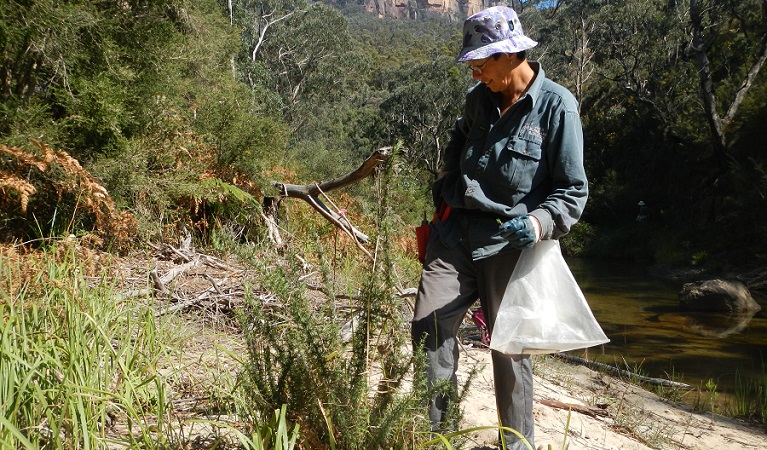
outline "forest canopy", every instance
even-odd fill
[[[397,198],[403,231],[431,212],[430,184],[438,170],[439,156],[472,79],[463,65],[455,63],[461,21],[426,10],[415,19],[378,18],[357,4],[295,0],[137,0],[103,1],[3,0],[0,10],[0,144],[27,158],[42,158],[51,148],[73,158],[107,190],[116,207],[135,216],[135,234],[149,240],[183,224],[204,238],[211,229],[234,226],[252,240],[264,232],[256,219],[275,177],[287,182],[328,179],[356,166],[376,148],[402,143]],[[767,121],[767,6],[763,0],[643,0],[535,1],[509,1],[519,11],[526,33],[540,42],[528,58],[540,61],[547,75],[570,89],[580,102],[586,140],[586,163],[592,193],[582,222],[564,242],[568,251],[575,254],[678,264],[757,261],[767,255],[767,242],[759,238],[765,231],[767,172],[764,126]],[[0,236],[5,242],[92,232],[97,220],[79,207],[77,189],[63,196],[49,178],[75,176],[56,162],[44,173],[5,153],[0,163]],[[360,184],[353,193],[363,205],[374,193]],[[647,205],[648,219],[640,224],[635,221],[640,200]]]

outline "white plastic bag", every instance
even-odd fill
[[[495,323],[489,347],[506,354],[521,354],[552,353],[590,347],[609,342],[593,314],[585,298],[562,256],[558,240],[545,240],[537,243],[533,248],[523,250],[505,292]]]

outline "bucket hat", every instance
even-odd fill
[[[535,47],[537,42],[525,36],[517,14],[512,8],[505,6],[494,6],[481,11],[467,18],[464,23],[462,48],[456,61],[460,62],[465,61],[483,59],[498,53],[515,53]]]

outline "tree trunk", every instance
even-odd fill
[[[716,108],[716,96],[714,90],[710,64],[704,43],[703,33],[702,16],[698,0],[690,0],[690,18],[692,25],[692,49],[695,55],[699,77],[699,81],[701,88],[701,95],[704,105],[707,121],[711,130],[713,138],[714,150],[720,170],[724,171],[726,167],[726,158],[727,140],[724,133],[722,120],[720,117]]]
[[[741,84],[723,118],[718,114],[716,95],[710,63],[704,41],[704,35],[703,14],[699,0],[690,0],[690,19],[692,26],[692,49],[695,55],[697,65],[702,97],[707,118],[713,137],[714,150],[721,170],[726,170],[728,157],[728,140],[726,136],[727,125],[733,121],[738,110],[762,68],[767,61],[767,35],[762,34],[760,48],[755,60]]]

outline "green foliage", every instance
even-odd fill
[[[231,60],[238,48],[234,32],[211,2],[162,1],[148,4],[75,2],[62,4],[41,0],[24,5],[13,0],[0,18],[2,45],[11,59],[3,66],[9,76],[2,92],[2,141],[26,146],[31,137],[67,150],[103,181],[118,204],[133,209],[140,220],[138,225],[153,235],[166,224],[199,219],[200,203],[231,199],[225,189],[216,191],[201,185],[201,179],[218,178],[224,185],[247,187],[253,194],[266,185],[261,176],[269,156],[285,147],[287,132],[278,115],[264,113],[262,101],[232,76]],[[232,205],[214,209],[219,216],[207,223],[224,223],[248,216],[239,212],[236,199]]]
[[[390,70],[396,70],[404,65],[426,63],[444,57],[455,57],[460,49],[461,31],[459,22],[435,14],[418,20],[400,20],[389,17],[378,18],[374,14],[350,8],[343,10],[349,22],[349,26],[353,31],[355,47],[371,58],[371,67],[377,70],[370,75],[377,76]]]
[[[270,185],[264,174],[280,165],[305,178],[326,179],[353,168],[374,149],[403,142],[398,198],[402,227],[414,224],[429,207],[429,187],[452,122],[459,115],[464,91],[473,82],[453,60],[460,44],[460,19],[411,8],[408,20],[376,17],[357,5],[299,0],[179,0],[108,2],[33,0],[6,0],[0,14],[0,143],[28,147],[31,138],[70,153],[101,180],[120,206],[136,212],[141,230],[154,235],[168,225],[205,220],[197,228],[206,233],[217,226],[257,228],[227,186],[236,187],[257,199]],[[735,242],[725,242],[714,234],[725,222],[734,227],[731,236],[759,233],[766,218],[763,206],[767,186],[761,127],[766,119],[767,77],[758,63],[767,21],[759,0],[701,1],[703,46],[709,59],[714,110],[723,121],[726,160],[716,160],[718,142],[711,130],[712,112],[703,107],[699,62],[689,40],[689,3],[659,0],[589,1],[576,2],[514,2],[527,33],[540,42],[529,56],[542,62],[547,75],[575,92],[580,102],[586,138],[586,161],[592,194],[583,220],[591,231],[571,240],[572,251],[581,254],[636,255],[616,246],[631,241],[624,227],[632,223],[637,201],[643,200],[653,207],[654,231],[673,229],[692,237],[688,250],[674,251],[672,243],[646,240],[660,246],[641,257],[686,261],[705,251],[713,262],[723,253],[742,260],[767,253],[763,245],[749,246],[748,254],[734,255]],[[42,233],[57,232],[52,214],[37,218]],[[370,185],[353,187],[365,204],[373,203]],[[216,189],[201,184],[204,179],[220,179]]]
[[[391,318],[379,317],[378,306],[386,302],[381,293],[363,292],[363,309],[354,305],[347,326],[351,327],[352,341],[349,345],[341,337],[342,323],[337,322],[339,312],[333,304],[313,305],[286,270],[270,268],[266,286],[283,308],[278,310],[268,306],[262,299],[252,296],[247,310],[242,317],[249,351],[245,382],[254,401],[263,414],[273,409],[275,404],[287,404],[291,421],[301,424],[302,437],[313,448],[332,445],[336,448],[396,448],[411,437],[404,434],[412,417],[420,407],[420,403],[406,397],[398,398],[395,390],[408,370],[410,358],[401,350],[402,340],[398,343],[380,332],[382,325],[389,329]],[[374,389],[369,378],[376,368],[384,370],[378,390]],[[378,343],[376,348],[369,347],[369,339]],[[371,387],[375,395],[369,397]]]
[[[0,310],[5,324],[0,341],[0,398],[4,399],[0,404],[0,445],[4,448],[101,448],[116,436],[106,436],[112,417],[127,419],[131,431],[118,438],[124,445],[154,448],[168,444],[173,435],[167,420],[167,387],[158,370],[158,361],[170,350],[161,343],[168,342],[165,326],[155,322],[152,309],[103,299],[116,295],[105,282],[90,288],[80,271],[81,263],[73,251],[65,251],[63,261],[56,261],[57,250],[53,248],[36,269],[38,280],[45,282],[44,286],[29,285],[10,296],[5,289],[0,290]],[[0,258],[0,274],[14,280],[8,262]]]
[[[460,114],[466,91],[473,84],[469,75],[456,69],[452,58],[443,57],[431,62],[402,67],[391,71],[385,75],[386,82],[382,83],[381,89],[390,93],[380,105],[383,121],[387,126],[384,132],[391,139],[402,141],[404,145],[403,156],[409,164],[435,176],[439,171],[439,162],[440,152],[447,142],[447,134]]]
[[[577,257],[587,254],[589,248],[593,246],[597,234],[592,226],[586,222],[579,222],[572,228],[568,234],[561,239],[562,250],[565,255]]]
[[[175,10],[173,2],[155,2],[141,15],[126,14],[119,4],[96,3],[82,1],[63,3],[42,0],[22,3],[12,0],[2,19],[4,29],[14,30],[2,44],[7,54],[12,56],[7,67],[10,72],[3,82],[10,82],[3,91],[3,100],[9,100],[24,109],[26,103],[36,98],[43,99],[47,107],[48,120],[58,124],[54,135],[55,143],[82,160],[125,150],[125,140],[130,137],[135,118],[135,99],[133,95],[138,73],[147,65],[151,65],[165,47],[160,41],[142,41],[141,30],[167,30],[170,21],[166,13]],[[8,123],[6,132],[18,131],[13,123]],[[32,130],[26,130],[27,137],[41,138]]]
[[[278,450],[290,450],[294,448],[299,435],[299,427],[297,424],[290,430],[288,429],[286,405],[282,405],[281,409],[275,410],[273,419],[261,427],[257,432],[257,438],[256,442],[261,445],[253,445],[254,450],[267,450],[271,449]]]
[[[767,366],[763,362],[761,378],[751,380],[744,380],[743,375],[739,372],[735,372],[735,397],[733,410],[729,412],[736,417],[741,417],[747,420],[760,419],[765,426],[765,430],[767,430],[767,396]]]
[[[302,271],[298,259],[287,255],[287,265],[262,264],[261,273],[267,297],[250,294],[247,308],[241,316],[249,357],[244,374],[243,383],[262,416],[282,404],[286,404],[290,420],[301,425],[303,444],[312,448],[410,448],[411,443],[421,440],[413,433],[423,430],[425,419],[415,420],[423,410],[425,390],[406,388],[403,384],[412,367],[412,354],[408,348],[409,332],[402,324],[403,303],[392,294],[394,277],[388,240],[392,232],[388,193],[384,193],[377,211],[380,248],[377,261],[343,263],[342,289],[354,292],[355,283],[360,287],[354,300],[336,302],[336,264],[328,260],[322,240],[316,239],[311,253],[319,252],[324,292],[330,300],[313,298],[299,280]],[[424,382],[416,374],[416,387]],[[350,279],[349,274],[358,274],[359,279]]]
[[[253,115],[248,107],[248,91],[242,85],[229,87],[230,89],[201,94],[200,102],[204,105],[198,112],[194,127],[205,134],[205,140],[209,142],[215,151],[215,159],[212,163],[216,172],[228,175],[240,174],[248,179],[257,179],[266,168],[264,164],[274,160],[274,153],[284,151],[287,139],[287,131],[281,123],[273,118]]]

